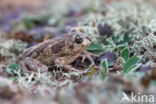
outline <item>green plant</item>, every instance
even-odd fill
[[[12,75],[13,75],[14,72],[19,70],[20,66],[19,64],[10,64],[8,68],[7,67],[7,72]]]
[[[101,78],[102,80],[106,79],[107,76],[109,72],[107,59],[103,59],[105,60],[102,60],[100,66],[102,70],[100,72]]]
[[[136,56],[129,57],[130,53],[129,49],[127,48],[125,48],[121,50],[121,53],[120,62],[122,62],[123,68],[123,74],[125,74],[135,69],[139,66],[138,61],[139,63],[139,58]]]

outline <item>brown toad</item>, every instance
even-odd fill
[[[38,71],[43,72],[48,71],[48,68],[56,65],[59,66],[63,66],[65,69],[70,70],[74,70],[76,69],[69,65],[71,63],[78,58],[81,54],[82,53],[86,53],[86,51],[84,51],[84,48],[91,44],[91,40],[88,35],[82,32],[81,32],[77,30],[79,29],[75,28],[65,35],[49,40],[47,40],[35,46],[33,46],[29,48],[25,51],[23,55],[23,59],[21,62],[22,71],[27,72],[33,71],[37,72]],[[90,55],[86,54],[87,58],[93,63],[92,59],[91,59]],[[83,59],[81,60],[84,60],[84,56]]]

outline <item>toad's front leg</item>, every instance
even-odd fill
[[[42,72],[40,73],[44,72],[47,72],[48,71],[48,67],[46,65],[42,64],[37,60],[30,57],[27,57],[22,61],[20,63],[22,70],[22,72],[30,73],[31,72]]]
[[[61,57],[55,60],[55,64],[59,66],[60,65],[64,67],[66,69],[70,71],[78,72],[80,75],[87,75],[90,70],[90,68],[87,69],[83,71],[76,69],[70,65],[67,64],[69,59],[68,59],[65,57]],[[68,56],[68,58],[69,58],[69,57]],[[71,57],[71,59],[72,59],[72,58]],[[66,59],[67,59],[67,60],[66,61]]]
[[[62,66],[67,70],[78,72],[78,70],[73,67],[72,66],[67,64],[69,59],[65,60],[67,59],[63,57],[59,57],[61,58],[57,58],[55,61],[55,64],[59,66],[60,64]]]
[[[98,55],[91,53],[85,50],[83,50],[80,56],[81,58],[82,56],[82,61],[83,63],[85,59],[88,59],[91,63],[93,66],[95,64],[93,59],[91,58],[94,57],[100,57]]]

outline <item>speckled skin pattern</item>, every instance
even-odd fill
[[[41,72],[47,71],[48,67],[50,67],[56,65],[60,65],[69,70],[75,70],[74,68],[69,65],[67,65],[71,63],[79,57],[81,53],[84,49],[86,47],[89,45],[90,45],[91,41],[87,34],[84,33],[79,31],[73,31],[73,30],[68,33],[62,36],[49,40],[43,41],[45,42],[40,43],[37,45],[31,47],[25,50],[23,54],[23,61],[21,61],[21,65],[23,70],[26,71],[37,71],[38,69],[39,68]],[[79,36],[83,39],[82,43],[76,43],[75,39],[76,39],[77,36]]]

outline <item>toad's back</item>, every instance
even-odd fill
[[[31,47],[26,50],[23,55],[23,58],[30,57],[34,58],[35,59],[36,59],[42,63],[46,65],[53,65],[56,58],[62,56],[64,53],[63,49],[64,51],[65,49],[67,44],[65,40],[66,40],[67,35],[65,36],[63,36],[49,40],[43,41],[45,42],[40,43],[37,45]]]

